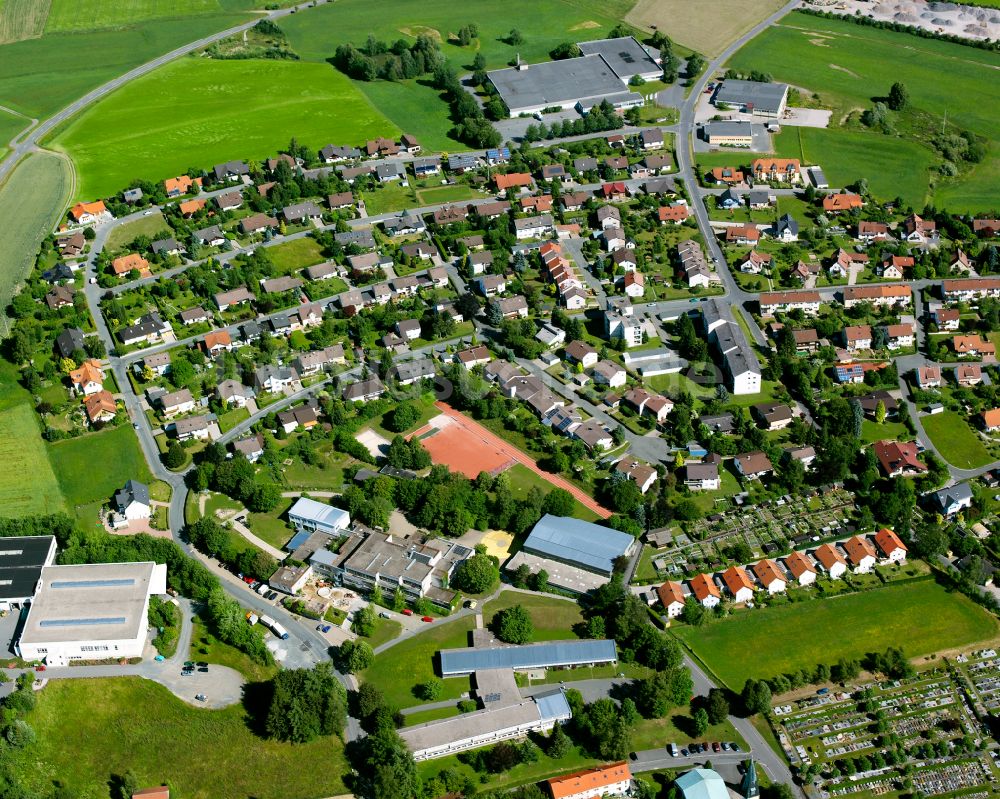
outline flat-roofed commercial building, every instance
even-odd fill
[[[288,512],[288,517],[298,532],[322,532],[331,535],[335,535],[349,526],[350,522],[350,517],[348,512],[330,505],[316,501],[306,497],[300,497]]]
[[[27,660],[42,660],[51,665],[64,665],[73,660],[93,660],[141,657],[146,641],[148,626],[147,616],[150,594],[166,594],[166,565],[149,562],[134,563],[46,566],[42,569],[39,588],[32,600],[16,650],[18,655]]]
[[[626,84],[636,76],[648,81],[662,79],[662,68],[658,62],[659,52],[652,48],[645,47],[631,36],[580,42],[578,46],[583,55],[601,55],[620,80]]]
[[[439,652],[442,677],[460,676],[491,669],[508,669],[519,670],[575,667],[618,662],[615,640],[605,639],[592,640],[566,640],[514,646],[479,647],[443,650]]]
[[[567,721],[573,716],[563,691],[557,689],[550,692],[523,699],[518,694],[515,702],[484,702],[485,707],[476,711],[401,729],[399,733],[417,762],[524,736],[531,732],[543,732],[551,730],[556,723]]]
[[[720,121],[707,123],[702,128],[702,138],[710,144],[717,146],[744,147],[751,148],[753,141],[753,126],[748,122],[737,122]]]
[[[488,77],[507,106],[512,117],[539,112],[547,108],[573,109],[579,106],[587,109],[607,98],[617,109],[643,105],[642,95],[626,90],[627,79],[623,81],[604,57],[596,53],[574,58],[513,67],[489,72]]]
[[[613,572],[616,558],[630,555],[636,545],[634,537],[613,529],[570,517],[563,517],[546,514],[535,525],[525,542],[523,550],[609,577]]]
[[[781,83],[768,83],[730,79],[726,79],[716,91],[712,101],[717,106],[723,104],[737,107],[740,111],[757,116],[772,118],[780,117],[786,108],[789,85]]]
[[[54,563],[56,544],[54,536],[28,536],[20,537],[0,538],[0,610],[9,611],[12,607],[22,605],[33,597],[37,589],[43,568]]]

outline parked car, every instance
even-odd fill
[[[186,670],[186,669],[181,671],[181,676],[190,676],[193,674],[193,670]]]
[[[730,751],[731,748],[728,742],[724,742],[723,741],[722,746],[723,751]]]
[[[195,664],[195,665],[199,667],[208,667],[209,663],[204,661],[200,661]]]
[[[717,753],[721,751],[721,747],[719,742],[713,742],[712,744],[712,748],[713,752]]]
[[[382,611],[379,613],[379,617],[387,619],[391,618],[390,614],[385,611]]]
[[[429,616],[422,616],[421,621],[428,623],[434,622],[434,618]]]
[[[315,628],[319,631],[323,633],[328,633],[331,629],[331,625],[327,624],[320,624]]]
[[[740,746],[736,743],[734,742],[730,744],[731,750],[735,752],[740,752],[741,750]]]
[[[198,693],[200,694],[196,694],[195,699],[198,701],[204,702],[208,699],[207,698],[205,694]]]
[[[202,673],[206,673],[210,670],[209,669],[206,665],[205,667],[200,667],[198,668],[198,672]]]
[[[683,757],[687,757],[689,754],[689,752],[687,748],[682,748],[680,751],[680,755]]]
[[[407,608],[402,611],[403,615],[409,616],[413,616],[413,612],[411,609]]]

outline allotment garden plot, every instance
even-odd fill
[[[940,664],[909,679],[861,685],[849,692],[826,694],[778,706],[773,710],[780,744],[793,764],[812,777],[813,785],[820,797],[887,795],[918,791],[927,796],[960,792],[967,796],[986,796],[1000,773],[991,755],[984,750],[989,742],[988,731],[978,719],[959,681],[960,673],[941,660]]]

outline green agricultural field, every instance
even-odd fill
[[[160,211],[147,216],[143,216],[133,221],[115,227],[109,234],[106,241],[105,249],[110,252],[114,252],[118,249],[126,246],[140,236],[145,236],[154,241],[160,234],[171,235],[171,230]]]
[[[663,32],[679,43],[710,56],[720,53],[729,43],[784,5],[783,0],[724,0],[708,3],[693,3],[688,0],[639,0],[625,18],[630,23],[644,29],[653,27]]]
[[[0,408],[0,460],[4,465],[0,478],[0,516],[18,516],[59,512],[64,510],[64,500],[41,438],[41,431],[31,405],[26,401],[19,401],[11,405],[4,403]],[[6,369],[3,377],[7,378]]]
[[[59,218],[69,193],[72,180],[71,167],[64,158],[44,153],[35,153],[19,165],[0,187],[0,217],[6,221],[0,229],[0,335],[7,335],[8,331],[4,312],[17,286],[26,277],[33,265],[39,245]]]
[[[468,634],[474,625],[474,619],[469,616],[453,621],[442,620],[429,625],[427,630],[394,645],[376,657],[373,665],[361,675],[363,681],[375,684],[383,693],[388,704],[400,708],[410,707],[422,703],[413,693],[414,687],[434,676],[435,653],[440,649],[464,647],[468,645]],[[470,688],[468,677],[445,679],[441,699],[456,699]]]
[[[994,459],[977,432],[972,429],[964,417],[955,411],[946,410],[937,414],[922,416],[921,421],[922,426],[941,456],[952,465],[965,469],[973,469],[988,464]]]
[[[218,0],[79,0],[52,0],[45,28],[46,33],[59,32],[72,32],[121,27],[143,21],[164,17],[187,17],[195,15],[217,13],[221,10]]]
[[[754,610],[700,628],[678,627],[677,633],[728,686],[738,691],[748,677],[764,678],[802,668],[810,669],[819,663],[831,664],[842,658],[860,658],[869,652],[882,651],[889,646],[903,646],[908,656],[915,657],[994,638],[998,631],[998,620],[960,594],[950,593],[931,579],[830,598],[824,598]]]
[[[904,78],[914,108],[938,118],[947,113],[948,122],[987,137],[997,146],[1000,115],[1000,83],[991,77],[1000,64],[1000,54],[959,45],[855,25],[847,21],[821,19],[794,12],[743,47],[730,62],[737,69],[766,69],[778,80],[786,80],[820,95],[834,110],[834,125],[839,124],[849,111],[870,107],[874,97],[885,95],[893,81]],[[940,160],[931,150],[878,134],[856,134],[838,149],[834,140],[847,134],[835,130],[802,132],[809,158],[822,164],[832,185],[863,175],[868,178],[874,192],[890,198],[900,194],[914,202],[914,188],[928,166]],[[956,180],[941,182],[936,190],[955,200],[985,198],[997,166],[985,168],[981,166]],[[889,189],[888,193],[872,184],[880,172]],[[909,187],[907,192],[890,190],[899,180]],[[898,154],[887,163],[885,157],[898,150]]]
[[[54,143],[73,157],[81,177],[76,196],[89,199],[118,191],[135,177],[160,180],[196,164],[208,165],[233,158],[258,158],[286,146],[291,137],[316,148],[332,141],[354,142],[377,135],[393,136],[399,133],[345,78],[327,65],[279,61],[224,61],[184,58],[131,83],[87,111],[60,134]]]
[[[4,0],[0,5],[0,44],[6,44],[19,41],[23,39],[40,36],[43,32],[51,0]]]
[[[227,12],[183,18],[152,20],[115,29],[83,33],[52,33],[4,45],[4,68],[0,72],[0,103],[35,118],[45,118],[100,85],[156,57],[192,41],[251,19],[248,13],[231,13]],[[15,3],[39,8],[49,4],[43,0],[5,0],[1,8],[5,11]]]
[[[173,792],[191,799],[242,799],[251,795],[280,799],[336,795],[346,791],[340,779],[348,770],[340,737],[326,736],[308,744],[290,744],[259,738],[253,731],[254,724],[240,704],[218,711],[189,706],[159,685],[134,676],[111,679],[53,680],[38,695],[38,705],[26,718],[37,734],[37,742],[21,750],[10,750],[5,764],[14,778],[38,793],[50,792],[55,782],[76,799],[106,799],[110,777],[132,770],[142,785],[169,783]],[[302,768],[304,763],[322,764],[322,768]]]
[[[30,124],[30,120],[18,114],[13,113],[0,107],[0,157],[6,150],[8,143]]]
[[[366,82],[353,80],[354,85],[397,127],[416,136],[425,148],[431,151],[455,152],[468,148],[447,136],[448,132],[453,126],[449,116],[449,109],[438,90],[429,85],[425,78],[397,82],[381,81]]]
[[[289,242],[266,248],[267,255],[281,274],[289,274],[324,261],[319,244],[310,237],[303,237]]]
[[[501,593],[496,599],[486,603],[482,609],[484,621],[488,625],[499,611],[518,604],[525,609],[531,617],[534,627],[534,641],[573,639],[578,637],[573,630],[574,625],[582,623],[583,619],[579,606],[576,602],[544,595],[526,594],[508,590]]]
[[[47,445],[48,453],[68,505],[72,508],[81,505],[108,501],[113,493],[129,479],[134,479],[148,483],[152,478],[134,431],[128,424]]]

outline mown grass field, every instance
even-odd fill
[[[894,80],[904,79],[913,108],[940,117],[946,112],[950,123],[991,139],[994,150],[1000,145],[997,130],[1000,114],[1000,82],[992,78],[1000,64],[1000,54],[954,44],[860,26],[847,21],[821,19],[794,12],[746,45],[730,61],[737,69],[765,69],[775,77],[820,94],[834,109],[834,125],[850,111],[870,107],[875,97],[885,96]],[[855,161],[854,173],[866,168],[869,182],[880,173],[896,182],[911,173],[920,174],[927,164],[940,161],[931,151],[921,160],[898,139],[868,132],[857,133],[849,145],[837,151],[834,138],[846,135],[842,132],[807,131],[824,138],[811,142],[831,149],[818,158],[832,184]],[[943,196],[971,203],[987,193],[989,180],[996,173],[997,165],[985,169],[980,167],[955,180],[938,183]],[[882,158],[898,148],[907,155],[903,170],[897,169],[898,158],[886,165]]]
[[[784,5],[783,0],[719,0],[709,3],[694,3],[689,0],[639,0],[625,18],[627,22],[643,29],[655,28],[665,33],[678,43],[712,57],[720,52],[740,35]]]
[[[538,487],[544,494],[553,490],[554,486],[538,474],[522,464],[516,464],[504,472],[509,476],[512,493],[517,497],[526,497],[532,488]],[[576,500],[573,516],[588,521],[597,521],[600,517],[593,511]]]
[[[217,13],[221,10],[218,0],[78,0],[52,0],[45,27],[46,32],[67,32],[122,27],[147,20],[166,17],[173,18],[204,14]]]
[[[234,13],[228,11],[182,18],[157,19],[113,29],[73,33],[54,33],[5,45],[3,67],[0,71],[0,103],[38,119],[47,117],[99,85],[179,46],[250,19],[248,13]],[[25,0],[4,0],[3,9]],[[43,5],[26,0],[28,5]]]
[[[5,465],[0,472],[0,516],[19,516],[59,512],[64,509],[64,499],[52,467],[49,461],[35,414],[29,402],[22,399],[11,405],[3,404],[0,411],[0,461]]]
[[[495,599],[485,604],[482,608],[484,623],[488,625],[499,611],[517,605],[523,607],[531,617],[535,633],[532,641],[573,639],[578,637],[573,630],[573,626],[584,621],[579,606],[576,602],[548,596],[522,593],[508,590],[503,592]]]
[[[170,235],[171,231],[161,211],[139,218],[130,222],[116,226],[108,235],[105,245],[106,250],[112,252],[130,243],[140,236],[146,236],[154,241],[161,234]]]
[[[972,429],[964,417],[954,411],[946,410],[938,414],[923,416],[921,422],[927,434],[942,457],[952,465],[965,469],[977,468],[991,462],[994,458],[987,449],[985,444],[976,431]]]
[[[149,483],[152,478],[134,431],[129,424],[47,445],[48,453],[67,504],[71,507],[105,501],[130,478]]]
[[[8,334],[4,312],[18,284],[25,279],[34,263],[39,244],[56,222],[69,195],[72,178],[69,164],[62,157],[36,152],[19,164],[0,188],[0,218],[6,221],[0,228],[0,337]]]
[[[423,703],[413,693],[414,687],[434,676],[434,656],[439,649],[464,647],[468,645],[468,634],[474,625],[473,617],[466,617],[453,621],[438,622],[428,625],[428,629],[393,646],[382,654],[377,656],[372,666],[361,675],[361,681],[374,683],[383,693],[388,703],[399,708],[411,707]],[[445,678],[441,699],[456,699],[470,688],[469,678]]]
[[[13,776],[40,793],[50,792],[55,781],[77,799],[107,799],[109,778],[132,770],[142,785],[170,784],[173,793],[192,799],[243,799],[252,795],[280,799],[335,795],[345,792],[341,779],[347,769],[341,740],[334,735],[306,744],[288,744],[260,738],[252,730],[246,712],[239,704],[219,711],[191,707],[155,683],[134,676],[114,679],[52,680],[38,696],[38,705],[26,718],[39,736],[36,744],[11,753],[6,763]],[[305,769],[304,763],[318,764]]]
[[[313,239],[309,237],[304,237],[292,241],[267,248],[266,253],[280,273],[289,274],[324,261],[319,244]]]
[[[679,627],[676,632],[728,686],[738,691],[748,677],[765,678],[822,663],[831,664],[842,658],[862,658],[866,653],[882,651],[889,646],[902,646],[907,656],[914,657],[992,639],[998,633],[998,620],[962,595],[949,592],[931,580],[880,588],[866,592],[753,610],[701,628]]]
[[[286,146],[291,137],[316,148],[332,141],[355,142],[376,135],[395,135],[399,132],[341,75],[327,65],[274,61],[224,61],[184,58],[131,83],[87,111],[59,135],[54,143],[73,158],[81,178],[76,195],[87,199],[115,192],[137,176],[157,181],[195,164],[206,166],[233,158],[258,158]]]
[[[0,5],[0,44],[6,44],[28,38],[40,36],[43,32],[48,14],[51,0],[5,0]]]

